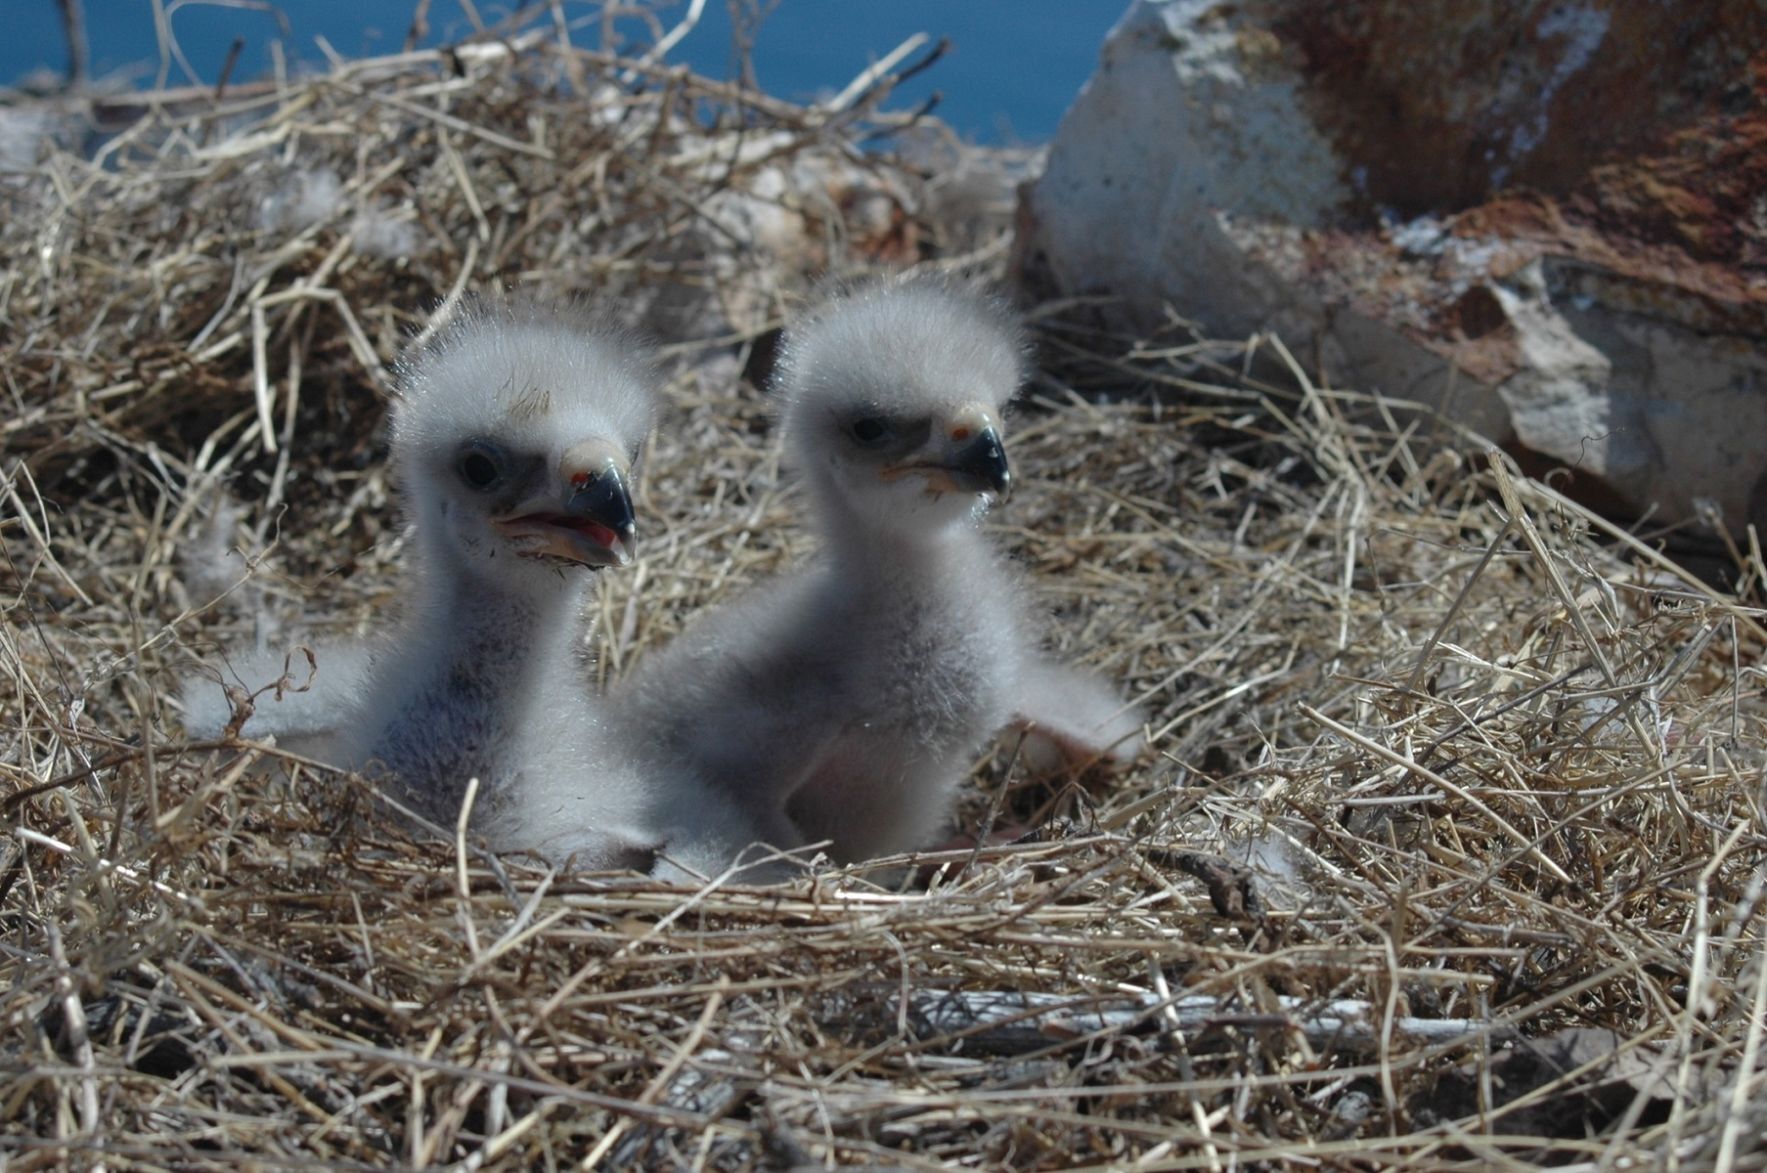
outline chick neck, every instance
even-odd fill
[[[574,676],[575,632],[589,577],[515,559],[504,547],[494,559],[455,544],[444,531],[426,530],[421,516],[413,537],[412,604],[377,671],[373,700],[378,715],[358,751],[362,762],[376,762],[411,788],[413,798],[437,817],[450,817],[461,784],[475,775],[489,788],[487,799],[492,800],[518,767],[511,751],[528,743],[527,723],[547,718],[549,700],[568,694]]]
[[[811,522],[827,561],[840,570],[843,581],[861,584],[861,589],[884,588],[899,596],[919,583],[932,590],[940,584],[964,580],[960,569],[991,557],[975,513],[931,513],[918,523],[883,524],[826,481],[810,484]]]
[[[575,567],[557,568],[522,560],[504,548],[494,559],[472,558],[421,525],[414,537],[416,596],[401,641],[407,651],[404,672],[393,687],[418,695],[440,687],[457,695],[468,693],[512,711],[525,711],[527,695],[539,681],[556,678],[553,670],[571,664],[579,613],[592,583],[591,575]]]

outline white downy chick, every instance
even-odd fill
[[[645,738],[644,755],[689,768],[724,788],[749,814],[762,837],[779,847],[829,841],[832,858],[845,862],[926,846],[946,821],[954,790],[982,744],[1026,708],[1034,721],[1061,680],[1085,682],[1089,704],[1106,691],[1085,675],[1044,663],[1028,633],[1018,577],[978,530],[978,519],[1011,484],[1001,416],[1024,376],[1027,345],[1005,305],[943,280],[913,278],[866,285],[835,296],[788,332],[776,386],[785,454],[802,479],[822,552],[810,567],[755,591],[705,619],[643,665],[611,699],[619,727]],[[1085,725],[1118,715],[1088,708],[1082,726],[1061,731],[1084,740]]]
[[[402,363],[402,397],[392,414],[391,459],[412,527],[406,613],[398,635],[378,649],[363,687],[363,704],[342,749],[348,765],[396,777],[425,814],[451,822],[471,777],[480,781],[476,824],[501,846],[546,848],[566,826],[591,830],[578,845],[595,865],[626,862],[620,847],[644,845],[643,787],[636,775],[607,758],[605,735],[580,683],[583,669],[576,636],[593,569],[629,562],[636,533],[629,486],[632,463],[653,419],[650,376],[631,341],[590,320],[529,303],[474,305]]]
[[[523,302],[474,304],[401,364],[402,395],[392,415],[391,459],[412,527],[402,615],[392,632],[371,641],[363,663],[339,656],[341,670],[327,698],[292,711],[314,717],[333,700],[345,708],[332,759],[337,765],[390,776],[422,814],[451,825],[471,778],[480,782],[472,824],[498,848],[535,850],[588,867],[643,865],[667,841],[711,834],[691,828],[695,820],[712,818],[717,804],[661,790],[613,752],[599,709],[586,691],[578,636],[592,569],[630,561],[636,530],[629,488],[632,465],[653,418],[651,373],[633,341],[580,313]],[[243,732],[265,730],[255,715]],[[674,829],[678,810],[691,826]]]

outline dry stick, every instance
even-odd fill
[[[1126,1033],[1160,1020],[1188,1034],[1229,1027],[1298,1033],[1310,1046],[1358,1052],[1381,1052],[1386,1014],[1373,1003],[1354,999],[1320,1000],[1278,995],[1276,1014],[1238,1007],[1238,997],[1188,993],[1169,1000],[1150,992],[1130,999],[1116,994],[1101,998],[1023,991],[952,991],[911,992],[909,1015],[911,1036],[921,1042],[949,1039],[993,1053],[1020,1053],[1088,1035]],[[1431,1046],[1456,1045],[1482,1037],[1508,1035],[1510,1029],[1488,1020],[1391,1017],[1391,1034],[1413,1043]]]
[[[686,1037],[672,1051],[671,1056],[635,1100],[640,1104],[654,1104],[664,1100],[673,1106],[679,1106],[680,1097],[671,1094],[676,1077],[687,1060],[698,1048],[719,1008],[723,1005],[728,983],[721,979],[708,998],[697,1021]],[[585,1169],[594,1169],[602,1157],[613,1150],[630,1127],[633,1117],[623,1117],[612,1126],[579,1165]]]
[[[219,73],[212,97],[218,103],[223,100],[234,69],[243,50],[245,42],[243,37],[235,37],[232,41]]]
[[[454,178],[477,226],[476,236],[471,239],[475,242],[488,242],[491,238],[491,227],[470,177],[461,158],[452,141],[452,136],[445,131],[438,132],[437,138],[450,172]]]
[[[1146,703],[1184,675],[1192,671],[1232,644],[1257,615],[1264,604],[1266,597],[1276,591],[1281,583],[1273,571],[1260,576],[1259,585],[1231,623],[1212,641],[1208,648],[1172,670],[1156,684],[1144,689],[1131,699],[1136,704]],[[1314,531],[1333,494],[1328,491],[1310,512],[1300,532],[1271,565],[1278,569],[1290,566]]]
[[[1748,1028],[1741,1059],[1736,1066],[1736,1077],[1731,1089],[1728,1115],[1723,1127],[1719,1149],[1713,1168],[1720,1170],[1733,1170],[1745,1130],[1750,1127],[1749,1099],[1762,1050],[1763,1034],[1767,1027],[1767,946],[1763,946],[1755,955],[1756,980],[1747,1021]]]
[[[942,37],[919,61],[910,63],[907,67],[896,73],[890,83],[892,89],[928,70],[951,51],[952,44],[949,38]],[[937,99],[936,95],[925,103],[909,116],[911,125],[929,113]],[[951,129],[935,123],[935,129],[943,134],[946,141],[951,142],[959,141]],[[1009,239],[1003,235],[1002,240]]]
[[[110,754],[94,762],[88,761],[77,769],[13,792],[0,801],[0,817],[7,817],[31,798],[82,781],[93,780],[99,771],[107,770],[135,759],[141,755],[139,747]],[[227,743],[216,742],[213,747],[218,748]]]
[[[1172,994],[1163,969],[1151,956],[1148,962],[1149,977],[1155,994],[1162,1003],[1160,1014],[1165,1036],[1163,1041],[1176,1058],[1179,1072],[1187,1081],[1195,1078],[1188,1039],[1181,1019],[1174,1007],[1176,999]],[[1208,1168],[1214,1172],[1222,1169],[1219,1152],[1212,1135],[1214,1125],[1199,1096],[1184,1096],[1202,1141]]]
[[[15,462],[4,480],[6,499],[13,507],[13,514],[19,521],[46,564],[86,608],[94,606],[92,599],[73,578],[56,557],[46,535],[49,529],[47,513],[43,514],[41,527],[32,519],[30,511],[17,490],[17,479],[22,478],[30,487],[39,509],[43,509],[43,500],[28,466],[21,460]],[[23,582],[23,576],[18,574],[19,581]]]
[[[326,302],[336,309],[346,328],[346,338],[354,355],[376,387],[384,389],[391,382],[371,343],[344,296],[336,288],[299,286],[265,296],[253,302],[254,327],[261,309],[285,303],[306,299]],[[265,381],[263,395],[268,403],[267,369],[262,377]],[[254,366],[258,360],[254,353]]]
[[[358,984],[248,939],[229,941],[231,948],[256,955],[268,963],[287,968],[316,983],[324,984],[359,1001],[379,1014],[391,1019],[399,1017],[406,1011]],[[359,938],[364,950],[365,971],[371,979],[374,971],[373,950],[363,925],[363,935]],[[360,900],[357,894],[351,891],[352,902],[360,921]]]
[[[648,67],[655,66],[683,39],[697,26],[705,6],[705,0],[691,0],[689,8],[681,21],[653,45],[650,49],[619,77],[620,83],[629,86],[635,81],[638,74]]]
[[[1463,732],[1477,728],[1566,684],[1594,668],[1593,661],[1586,660],[1580,664],[1514,697],[1493,709],[1462,719],[1461,723],[1440,734],[1425,746],[1422,753],[1414,756],[1427,760],[1440,747]]]
[[[263,1078],[275,1091],[317,1123],[325,1123],[330,1116],[273,1068],[288,1057],[283,1055],[266,1056],[254,1054],[251,1045],[234,1027],[232,1017],[224,1014],[207,999],[213,997],[229,1005],[237,1014],[248,1018],[278,1035],[296,1040],[303,1048],[313,1037],[288,1026],[217,981],[178,961],[168,961],[164,967],[168,975],[185,987],[183,992],[190,1006],[225,1038],[234,1054],[210,1058],[207,1064],[212,1067],[253,1066],[263,1068]],[[323,1053],[303,1050],[297,1052],[304,1060]],[[363,1147],[360,1138],[351,1137],[353,1147]]]
[[[534,1014],[532,1020],[517,1033],[515,1043],[519,1047],[556,1012],[581,985],[597,974],[605,971],[611,963],[622,958],[644,943],[662,935],[677,921],[695,909],[717,890],[716,884],[708,884],[680,903],[642,935],[630,941],[607,957],[592,959],[569,977]]]
[[[1713,960],[1709,946],[1711,885],[1720,865],[1750,829],[1748,822],[1739,822],[1701,870],[1695,886],[1695,903],[1692,918],[1695,935],[1690,947],[1691,963],[1687,983],[1686,1005],[1677,1022],[1676,1041],[1680,1056],[1674,1083],[1675,1096],[1668,1126],[1670,1150],[1677,1148],[1686,1120],[1693,1055],[1693,1035],[1703,1026],[1697,1021],[1707,1000],[1718,1001],[1708,990],[1708,984],[1719,976],[1715,973],[1708,974]]]
[[[1596,1169],[1614,1169],[1621,1153],[1623,1141],[1633,1135],[1644,1112],[1652,1106],[1652,1097],[1643,1093],[1642,1081],[1634,1081],[1635,1093],[1623,1114],[1603,1129],[1609,1134],[1609,1141],[1600,1159],[1593,1163]],[[1655,1040],[1667,1028],[1663,1025],[1650,1027],[1646,1034],[1625,1039],[1613,1057],[1626,1053],[1626,1049],[1638,1047]],[[1569,1082],[1568,1074],[1553,1083]],[[1529,1095],[1539,1095],[1542,1089],[1537,1089]],[[1546,1090],[1550,1091],[1554,1085],[1548,1085]]]
[[[1364,524],[1368,500],[1368,489],[1365,479],[1352,482],[1353,492],[1346,495],[1350,503],[1350,512],[1347,522],[1343,518],[1342,498],[1340,502],[1337,536],[1343,547],[1342,567],[1339,584],[1338,614],[1339,620],[1338,633],[1333,653],[1340,654],[1349,649],[1349,632],[1352,592],[1354,581],[1357,545]]]
[[[66,956],[59,924],[53,910],[40,919],[47,937],[50,959],[56,970],[55,987],[61,1000],[64,1038],[72,1049],[81,1073],[79,1103],[81,1131],[102,1149],[104,1142],[96,1079],[96,1061],[88,1029],[88,1021],[80,995],[80,987]],[[38,887],[27,856],[24,861],[28,884],[34,893]]]
[[[432,0],[416,0],[404,44],[404,51],[410,53],[429,33],[428,13]]]
[[[410,344],[414,350],[426,346],[453,317],[472,277],[478,260],[479,242],[476,236],[468,239],[465,254],[453,283],[441,303],[429,317],[423,328]]]
[[[1760,586],[1762,590],[1767,591],[1767,558],[1764,558],[1759,533],[1755,524],[1752,522],[1747,525],[1747,533],[1750,551],[1750,566],[1751,582]],[[1745,588],[1738,591],[1739,597],[1747,593],[1747,582]]]
[[[1557,879],[1566,884],[1573,884],[1571,877],[1542,851],[1538,840],[1531,839],[1512,826],[1479,798],[1414,760],[1370,739],[1303,703],[1297,707],[1305,716],[1341,737],[1410,772],[1468,803],[1486,817],[1519,847]]]
[[[1490,455],[1491,467],[1507,511],[1519,524],[1523,538],[1533,552],[1586,645],[1589,655],[1612,689],[1622,686],[1587,618],[1561,575],[1556,561],[1549,552],[1520,499],[1503,455],[1494,449]],[[1663,746],[1647,729],[1634,709],[1627,714],[1627,720],[1640,746],[1650,753],[1659,767],[1664,764]],[[1693,816],[1676,788],[1670,787],[1669,794],[1671,803],[1685,825]]]
[[[1767,627],[1756,620],[1763,613],[1758,609],[1744,607],[1734,599],[1717,593],[1709,584],[1625,530],[1585,507],[1569,499],[1542,482],[1526,478],[1509,481],[1512,491],[1541,498],[1620,542],[1640,558],[1671,575],[1693,590],[1700,598],[1720,608],[1743,624],[1755,638],[1767,644]]]
[[[1494,536],[1439,623],[1422,646],[1408,682],[1408,687],[1415,692],[1419,691],[1430,656],[1446,630],[1455,620],[1474,587],[1514,525],[1514,517],[1506,517],[1500,531]]]
[[[256,764],[261,754],[252,750],[247,750],[229,766],[228,770],[209,784],[196,787],[175,809],[161,812],[153,821],[153,829],[160,834],[183,823],[194,822],[202,813],[211,799],[234,788]]]
[[[83,0],[57,0],[68,45],[68,79],[71,89],[80,90],[89,78],[89,46],[86,34]]]
[[[1695,658],[1702,654],[1715,636],[1725,626],[1722,622],[1703,625],[1698,633],[1678,650],[1667,665],[1653,677],[1643,682],[1643,692],[1653,704],[1660,704],[1681,681],[1695,665]]]
[[[1742,673],[1740,658],[1740,641],[1734,616],[1729,616],[1729,627],[1732,675],[1731,696],[1731,717],[1730,742],[1734,745],[1740,744],[1741,732],[1741,715],[1740,711],[1742,691],[1741,685]]]
[[[1539,842],[1550,838],[1575,825],[1577,820],[1611,804],[1614,799],[1631,791],[1641,789],[1669,772],[1665,767],[1591,799],[1562,818],[1556,820],[1539,835]],[[1495,857],[1485,864],[1479,883],[1480,890],[1489,886],[1491,880],[1530,849],[1522,846],[1508,855]],[[1457,922],[1456,927],[1466,926],[1451,914],[1423,909],[1435,924],[1446,925]],[[1562,908],[1559,914],[1586,928],[1607,928]],[[1505,943],[1512,939],[1519,941],[1536,939],[1522,930],[1501,929]],[[1458,909],[1470,899],[1472,893],[1468,892],[1450,902],[1449,909]],[[1572,939],[1560,937],[1563,944],[1576,944]],[[1494,926],[1486,926],[1484,931],[1493,931]],[[1538,943],[1550,943],[1540,937]]]
[[[429,1056],[363,1044],[347,1039],[307,1035],[320,1049],[278,1053],[268,1052],[252,1053],[242,1043],[237,1054],[210,1058],[209,1065],[219,1069],[243,1067],[269,1069],[294,1059],[314,1063],[354,1058],[405,1070],[463,1080],[475,1080],[637,1119],[666,1126],[686,1127],[706,1123],[703,1115],[666,1106],[639,1104],[628,1098],[586,1091],[568,1084],[545,1081],[437,1060]],[[258,1020],[275,1030],[279,1023],[265,1015]],[[193,979],[202,976],[180,966],[181,974]],[[241,1000],[241,1009],[251,1009]],[[226,989],[215,985],[216,993]]]
[[[1750,563],[1737,544],[1716,503],[1709,499],[1694,498],[1694,516],[1708,529],[1716,534],[1736,569],[1742,574],[1736,585],[1736,594],[1740,597],[1747,593],[1751,569]]]
[[[278,443],[272,420],[273,406],[267,355],[269,325],[264,303],[255,299],[251,307],[253,382],[254,399],[257,410],[257,423],[261,446],[266,453],[273,454],[277,453]]]
[[[1262,341],[1273,349],[1301,389],[1303,399],[1312,411],[1320,426],[1314,433],[1327,441],[1321,448],[1340,475],[1355,477],[1366,496],[1370,476],[1345,436],[1347,428],[1341,416],[1331,408],[1328,397],[1323,395],[1280,338],[1272,334],[1260,336]]]
[[[542,1122],[550,1107],[549,1103],[543,1101],[520,1119],[490,1137],[481,1151],[482,1159],[476,1167],[484,1168],[499,1160],[506,1152]],[[500,1085],[500,1089],[507,1092],[507,1085]],[[469,1162],[464,1168],[474,1168]]]
[[[536,158],[552,161],[555,157],[552,151],[544,147],[507,137],[439,110],[408,101],[398,96],[369,89],[351,86],[355,93],[360,97],[436,123],[503,149]]]
[[[172,39],[169,21],[165,8],[164,0],[151,0],[159,62],[154,87],[155,92],[165,92],[170,71],[170,56]]]
[[[553,25],[557,38],[557,44],[567,57],[572,46],[569,23],[564,13],[561,0],[546,0],[548,10],[553,18]],[[572,82],[580,88],[580,77],[574,77]]]
[[[505,932],[462,973],[462,980],[475,976],[504,954],[526,942],[540,936],[553,926],[568,918],[570,914],[568,908],[560,908],[535,921],[541,902],[557,878],[556,870],[548,869]]]
[[[927,43],[930,38],[924,32],[918,32],[908,37],[894,49],[860,73],[837,95],[823,104],[822,109],[831,114],[841,113],[847,110],[885,77],[894,66]]]
[[[459,915],[472,964],[476,965],[481,957],[476,926],[471,910],[471,890],[468,878],[467,827],[480,784],[477,775],[469,778],[455,827],[454,848],[455,875]]]
[[[271,520],[280,516],[280,509],[285,499],[288,477],[294,453],[294,439],[300,402],[300,391],[306,353],[316,327],[316,315],[305,315],[304,332],[299,337],[291,327],[288,339],[288,353],[286,373],[287,391],[284,397],[282,431],[278,441],[280,449],[263,506],[264,523],[255,529],[255,541],[260,545],[265,544],[267,527]],[[298,307],[290,316],[291,322]]]

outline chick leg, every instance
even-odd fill
[[[1132,762],[1144,746],[1141,712],[1122,700],[1104,680],[1089,672],[1043,661],[1027,665],[1018,681],[1010,727],[1023,730],[1026,736],[1020,752],[1027,765],[1035,771],[1048,773],[1105,759],[1116,764]]]

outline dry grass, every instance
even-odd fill
[[[640,879],[558,875],[399,828],[356,780],[299,768],[287,784],[250,769],[263,749],[185,745],[168,694],[193,657],[274,624],[359,624],[384,607],[398,538],[376,442],[388,361],[439,298],[486,281],[596,292],[687,343],[648,468],[642,565],[606,582],[597,642],[612,674],[706,606],[788,561],[801,545],[765,436],[765,403],[736,377],[791,292],[816,270],[971,248],[982,263],[1004,252],[997,218],[952,195],[950,159],[929,170],[850,148],[884,122],[862,98],[847,112],[747,98],[681,72],[616,62],[547,39],[369,64],[220,104],[200,95],[149,113],[89,163],[66,152],[0,184],[5,457],[1,899],[6,1049],[0,1149],[22,1168],[73,1160],[128,1166],[433,1164],[779,1167],[837,1162],[1030,1168],[1657,1162],[1762,1166],[1764,725],[1762,613],[1711,591],[1502,464],[1403,442],[1431,424],[1363,396],[1314,388],[1274,341],[1122,340],[1083,325],[1086,306],[1041,307],[1046,363],[1012,441],[1026,487],[993,523],[1045,592],[1051,643],[1112,675],[1147,703],[1155,753],[1120,778],[1032,779],[1003,746],[966,789],[963,824],[1034,820],[1035,839],[922,860],[925,884],[895,883],[901,860],[774,889],[671,890]],[[1570,1038],[1609,1038],[1554,1071],[1521,1061]],[[421,250],[408,261],[376,255],[390,230]]]

